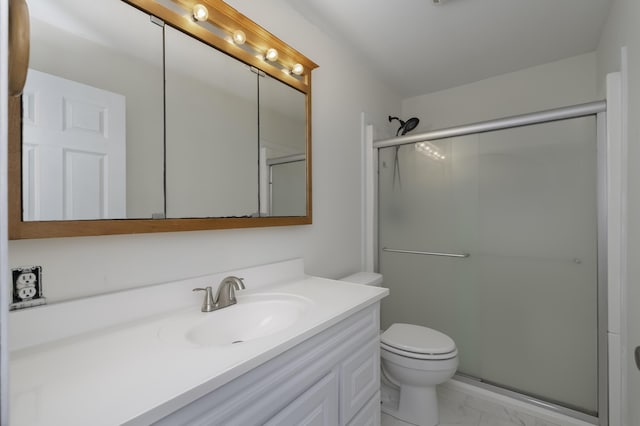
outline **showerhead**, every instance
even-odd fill
[[[397,117],[388,116],[389,122],[396,120],[400,122],[400,126],[396,132],[396,136],[398,136],[402,130],[402,135],[404,135],[408,132],[416,128],[419,123],[419,119],[415,117],[411,118],[405,122]]]
[[[404,135],[408,132],[412,131],[413,130],[417,127],[419,123],[419,119],[415,117],[412,117],[414,118],[410,118],[404,125],[403,128],[402,135]]]

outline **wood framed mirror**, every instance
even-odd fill
[[[312,223],[311,170],[311,72],[317,65],[221,0],[99,0],[84,10],[79,0],[29,0],[31,33],[31,60],[24,93],[9,100],[9,239],[41,238],[299,225]],[[209,14],[204,20],[195,19],[202,6]]]

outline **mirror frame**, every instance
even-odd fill
[[[164,21],[164,23],[188,34],[218,50],[262,71],[305,94],[306,100],[306,216],[218,218],[156,219],[122,219],[51,221],[22,221],[22,147],[21,96],[9,97],[8,197],[9,207],[9,240],[22,239],[169,232],[245,228],[312,224],[311,74],[318,65],[221,0],[170,0],[185,10],[185,14],[179,14],[152,0],[112,0],[124,2]],[[268,62],[205,29],[194,21],[189,12],[196,3],[204,4],[209,10],[208,22],[229,35],[238,28],[245,32],[248,46],[256,52],[265,52],[269,48],[275,48],[280,53],[277,63]],[[282,69],[292,69],[295,63],[303,64],[305,72],[300,78],[296,78]]]

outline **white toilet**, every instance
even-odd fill
[[[381,364],[383,376],[399,388],[399,400],[397,409],[382,405],[383,411],[403,421],[419,426],[437,426],[439,419],[436,390],[436,385],[443,383],[453,376],[458,366],[458,354],[454,341],[445,334],[419,325],[397,323],[392,325],[380,336],[381,344]],[[378,286],[382,285],[382,274],[361,272],[343,278],[342,281]]]

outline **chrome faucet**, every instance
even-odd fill
[[[201,308],[202,312],[210,312],[230,306],[237,303],[235,295],[235,290],[246,289],[242,279],[234,276],[228,276],[221,281],[214,298],[211,285],[205,288],[194,288],[193,291],[205,291],[205,297]]]

